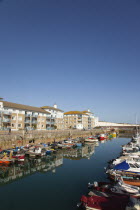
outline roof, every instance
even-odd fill
[[[84,110],[86,111],[83,111],[83,113],[92,113],[93,115],[93,113],[87,110],[88,111]]]
[[[78,115],[76,114],[81,115],[86,115],[88,114],[81,112],[83,111],[68,111],[70,112],[65,112],[64,115],[69,115],[73,114]]]
[[[19,109],[23,110],[27,110],[37,112],[45,113],[46,114],[50,114],[50,113],[42,109],[42,108],[31,106],[20,104],[9,102],[0,100],[0,102],[3,102],[3,106],[6,107]]]
[[[49,106],[44,106],[40,108],[45,109],[50,109],[58,111],[65,112],[63,110],[59,109]]]

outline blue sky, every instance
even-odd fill
[[[110,0],[0,0],[0,71],[1,75],[0,88],[0,96],[8,101],[37,106],[50,105],[57,103],[59,107],[65,111],[76,110],[84,110],[90,108],[100,120],[116,122],[135,122],[135,115],[137,114],[140,123],[140,99],[139,95],[140,89],[140,0],[118,0],[114,1]]]

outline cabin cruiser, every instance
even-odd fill
[[[124,183],[136,186],[140,186],[140,164],[136,163],[130,163],[126,162],[126,160],[114,166],[113,164],[112,167],[106,169],[106,173],[108,174],[111,179],[116,180],[116,176],[120,175],[121,177],[122,175],[122,178],[124,182]]]
[[[125,183],[124,182],[121,176],[119,176],[118,175],[117,180],[115,183],[101,182],[95,182],[92,184],[89,183],[88,186],[89,189],[92,190],[96,190],[102,192],[104,192],[110,195],[128,195],[130,194],[136,197],[139,197],[140,195],[140,188],[136,186],[129,185]]]
[[[140,142],[140,134],[138,132],[135,134],[136,135],[132,137],[132,141],[135,142]]]
[[[124,160],[124,161],[116,165],[110,165],[110,167],[107,171],[107,174],[109,170],[119,171],[117,172],[121,171],[126,172],[131,172],[132,174],[136,174],[135,173],[140,175],[140,163],[132,162],[134,163],[132,163],[128,161]]]
[[[108,168],[110,168],[116,165],[121,163],[126,160],[128,163],[132,163],[133,164],[137,163],[140,164],[140,156],[136,155],[132,155],[130,154],[126,156],[122,156],[118,158],[112,160],[107,163],[109,163]]]

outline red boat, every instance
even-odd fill
[[[118,196],[106,197],[94,196],[88,197],[83,195],[81,198],[81,202],[79,207],[81,208],[85,208],[87,210],[97,210],[95,209],[100,210],[124,210],[126,207],[129,201],[129,196]]]
[[[15,161],[12,159],[11,159],[5,155],[4,157],[0,158],[0,165],[9,165]]]
[[[107,136],[104,134],[100,134],[99,139],[100,141],[103,140],[107,139]]]
[[[25,157],[25,154],[17,154],[15,155],[14,155],[11,157],[18,161],[24,161]]]

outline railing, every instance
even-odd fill
[[[30,125],[30,120],[25,120],[25,123],[29,123]]]
[[[30,117],[32,115],[30,114],[25,114],[25,117]]]
[[[37,124],[37,122],[38,121],[34,120],[33,119],[32,124]]]
[[[46,121],[46,124],[53,125],[55,122]]]
[[[31,116],[37,118],[39,116],[36,114],[34,114]]]
[[[2,119],[2,122],[11,122],[11,119]]]
[[[9,111],[0,111],[0,116],[1,114],[6,115],[11,115],[13,113]]]
[[[47,116],[46,118],[49,119],[55,119],[55,118],[51,116]]]

